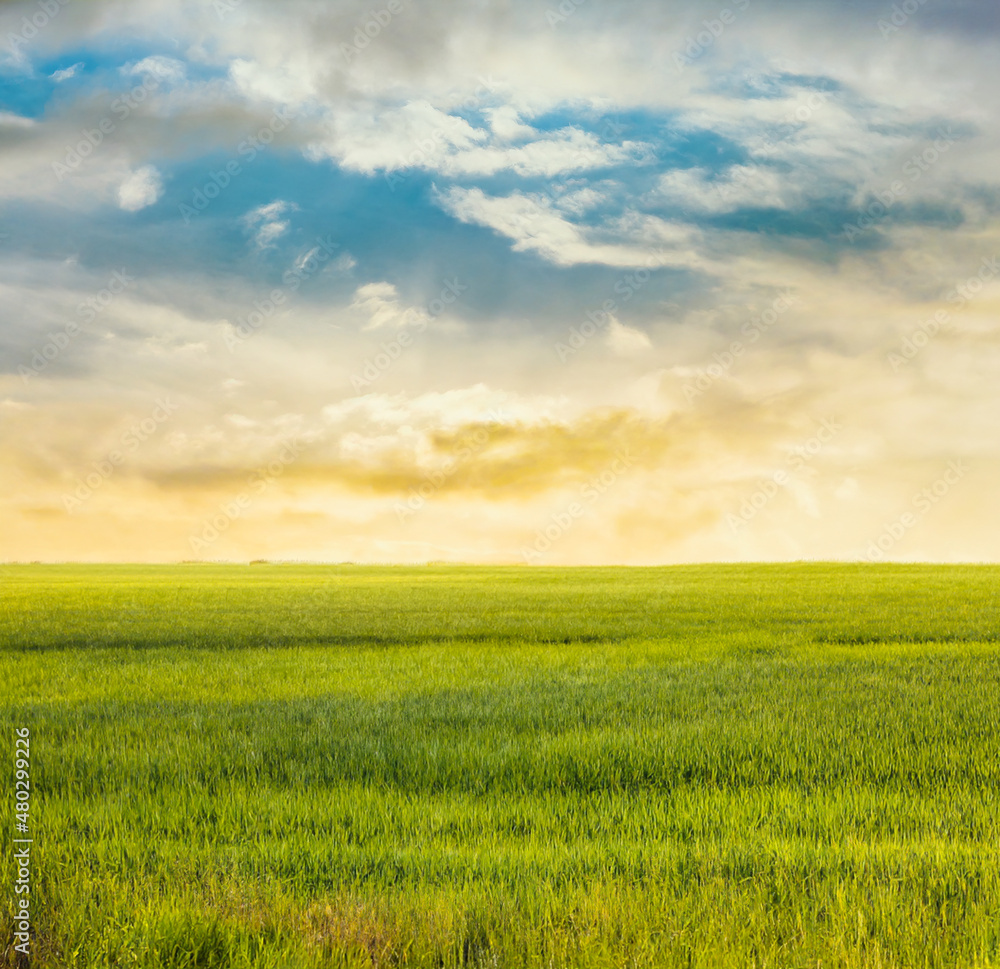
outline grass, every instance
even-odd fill
[[[25,724],[32,730],[35,967],[606,966],[1000,966],[1000,568],[808,565],[646,569],[396,568],[195,565],[157,568],[8,566],[0,568],[0,737]],[[10,897],[0,896],[0,966],[14,966]],[[0,885],[14,883],[11,855],[4,847]]]

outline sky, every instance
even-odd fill
[[[997,561],[1000,479],[1000,7],[992,0],[621,0],[390,0],[43,0],[0,3],[0,561],[189,561],[464,562],[563,565],[765,560]]]

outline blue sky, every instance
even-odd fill
[[[987,559],[996,461],[996,95],[997,13],[985,2],[919,4],[912,11],[872,2],[629,4],[427,3],[359,4],[70,1],[60,6],[0,2],[0,394],[9,532],[0,558],[238,559],[257,557],[381,561],[645,562],[766,558]],[[624,447],[637,453],[627,472],[543,551],[545,532],[595,475],[610,474]],[[899,538],[884,539],[955,459],[976,467]],[[246,508],[234,503],[252,472],[294,444],[295,457]],[[770,484],[831,419],[841,429],[771,495]],[[143,419],[154,431],[103,475],[116,441]],[[179,404],[161,423],[149,416],[167,396]],[[485,428],[488,440],[470,452],[457,443]]]

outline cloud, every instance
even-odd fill
[[[135,212],[154,204],[160,199],[163,193],[162,177],[158,169],[152,165],[146,165],[130,173],[121,184],[118,190],[118,202],[121,209],[131,212]]]
[[[468,175],[494,175],[502,171],[509,170],[522,177],[542,176],[547,177],[640,162],[649,155],[650,146],[642,143],[604,144],[592,133],[570,127],[517,147],[481,146],[453,153],[426,166],[451,176]]]
[[[146,57],[132,64],[128,64],[122,68],[122,73],[131,76],[150,74],[156,77],[159,81],[177,84],[185,80],[187,75],[187,69],[185,63],[179,60],[160,55]]]
[[[68,67],[54,71],[49,77],[57,83],[60,83],[76,76],[80,68],[84,67],[84,62],[78,62]]]
[[[705,169],[674,170],[663,174],[657,183],[657,191],[666,201],[685,211],[711,213],[729,212],[742,208],[788,208],[784,197],[789,191],[789,177],[780,175],[777,171],[759,166],[733,165],[717,178],[710,179]]]
[[[432,168],[444,163],[450,152],[467,150],[472,145],[487,138],[486,132],[473,126],[465,119],[453,116],[420,98],[400,106],[373,103],[341,108],[331,119],[332,134],[329,138],[310,145],[308,149],[310,156],[332,158],[346,168],[368,173],[412,167]]]
[[[559,196],[555,202],[559,209],[569,214],[579,216],[603,204],[606,200],[606,194],[594,187],[586,187],[573,190]]]
[[[492,132],[499,139],[506,141],[522,139],[536,138],[538,134],[537,130],[521,122],[517,108],[510,104],[485,110]]]
[[[343,534],[338,522],[366,538],[355,554],[369,562],[404,540],[464,546],[466,558],[506,549],[507,560],[516,560],[518,547],[572,502],[586,501],[587,514],[548,561],[672,561],[685,558],[784,557],[806,545],[828,555],[857,556],[897,503],[906,503],[911,489],[934,481],[948,461],[928,451],[920,458],[891,453],[858,412],[840,413],[853,390],[815,375],[775,399],[758,399],[749,386],[733,383],[699,405],[655,414],[632,407],[577,409],[566,399],[519,395],[482,384],[415,395],[374,393],[326,405],[317,413],[252,413],[253,390],[230,378],[221,415],[209,422],[194,399],[176,400],[176,417],[131,456],[127,471],[96,484],[85,515],[68,513],[60,504],[143,411],[139,404],[82,414],[67,402],[57,410],[19,407],[19,426],[6,430],[6,450],[16,443],[17,460],[0,474],[21,484],[6,491],[9,548],[20,547],[21,535],[44,513],[61,528],[61,548],[71,547],[93,528],[117,519],[123,506],[146,511],[159,549],[187,558],[186,539],[270,464],[283,468],[261,495],[257,490],[237,532],[272,556],[287,548],[288,532],[272,517],[281,508],[311,509],[316,535],[296,538],[306,558],[330,556],[329,536]],[[779,470],[791,479],[759,508],[749,501]],[[944,536],[956,521],[955,507],[927,525],[934,536]],[[743,506],[760,511],[746,520],[738,519]],[[970,496],[982,497],[982,486],[971,482]],[[465,528],[465,541],[448,540]],[[45,449],[29,442],[44,437]],[[728,519],[742,521],[734,532]]]
[[[548,176],[650,161],[652,147],[642,142],[603,143],[598,136],[571,125],[547,133],[518,123],[516,110],[510,105],[486,109],[491,129],[478,128],[462,117],[452,115],[423,99],[400,106],[374,103],[359,109],[337,112],[332,122],[332,137],[309,146],[312,157],[330,157],[345,167],[368,173],[414,168],[427,170],[450,176],[489,176],[508,170],[522,177]],[[526,143],[513,146],[507,143],[515,139]]]
[[[411,326],[426,327],[429,321],[429,317],[426,311],[412,307],[403,307],[396,287],[388,282],[374,282],[358,287],[349,308],[368,318],[363,330],[373,330],[385,327],[400,327]]]
[[[12,112],[4,111],[0,111],[0,128],[19,128],[24,129],[34,127],[37,123],[34,119],[22,116]]]
[[[252,232],[255,245],[258,250],[272,248],[277,240],[287,233],[291,222],[280,217],[297,207],[284,200],[276,200],[270,203],[258,207],[245,215],[242,220],[245,227]]]
[[[623,324],[612,316],[609,321],[606,338],[607,345],[614,353],[620,356],[631,356],[652,348],[652,344],[647,334],[641,331]]]
[[[698,262],[697,256],[687,245],[694,233],[654,217],[634,216],[623,219],[607,233],[608,241],[593,238],[598,234],[594,229],[571,223],[542,196],[516,193],[503,197],[490,196],[478,188],[456,188],[439,194],[439,201],[446,210],[463,222],[485,226],[512,240],[514,251],[534,251],[553,263],[565,266],[590,263],[621,267],[646,267],[653,265],[691,266]]]
[[[301,70],[297,69],[294,61],[281,67],[266,67],[258,62],[238,57],[230,63],[229,72],[233,85],[243,95],[253,99],[260,99],[279,104],[300,104],[314,93],[314,87]]]
[[[362,3],[245,0],[221,18],[211,4],[171,0],[68,4],[7,64],[6,113],[0,113],[0,295],[9,320],[0,330],[0,407],[18,420],[4,423],[0,470],[5,556],[94,555],[112,531],[123,556],[189,558],[188,532],[240,491],[253,471],[298,436],[310,447],[221,541],[217,553],[384,559],[447,552],[495,561],[547,523],[624,447],[641,456],[552,553],[561,562],[856,555],[953,457],[975,456],[976,484],[953,505],[943,502],[901,555],[996,557],[987,527],[1000,474],[1000,339],[996,279],[978,276],[1000,253],[1000,94],[994,82],[998,43],[995,3],[927,4],[886,39],[875,26],[886,2],[791,4],[757,0],[681,72],[674,56],[704,29],[704,12],[678,3],[583,4],[553,28],[538,4],[431,2],[393,17],[363,49],[344,50],[372,15]],[[81,515],[67,516],[60,497],[107,455],[129,420],[142,420],[154,391],[183,400],[183,410],[104,484]],[[832,413],[851,427],[736,537],[724,521]],[[393,506],[468,449],[419,516],[401,521]],[[462,329],[454,335],[429,310],[447,280],[460,280]],[[189,220],[179,210],[232,162],[240,168],[224,192]],[[909,178],[906,167],[950,127],[955,144]],[[897,179],[906,190],[883,214],[871,206]],[[116,271],[135,280],[107,306],[104,292]],[[279,106],[295,117],[276,135],[267,127]],[[873,220],[853,244],[844,237],[844,223]],[[337,257],[321,260],[316,240],[337,237]],[[234,353],[225,343],[238,322],[250,335]],[[797,297],[793,312],[772,311],[779,292]],[[280,286],[288,297],[278,309],[262,296]],[[886,356],[925,344],[895,367]],[[26,380],[18,368],[37,359],[40,371]],[[114,131],[89,138],[106,117]],[[959,286],[976,296],[956,305]]]

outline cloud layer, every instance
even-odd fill
[[[1000,104],[994,81],[1000,22],[988,0],[904,9],[872,1],[599,4],[321,3],[99,1],[83,4],[0,3],[0,498],[5,524],[0,559],[147,560],[277,558],[374,561],[663,562],[746,558],[989,559],[998,468]]]

